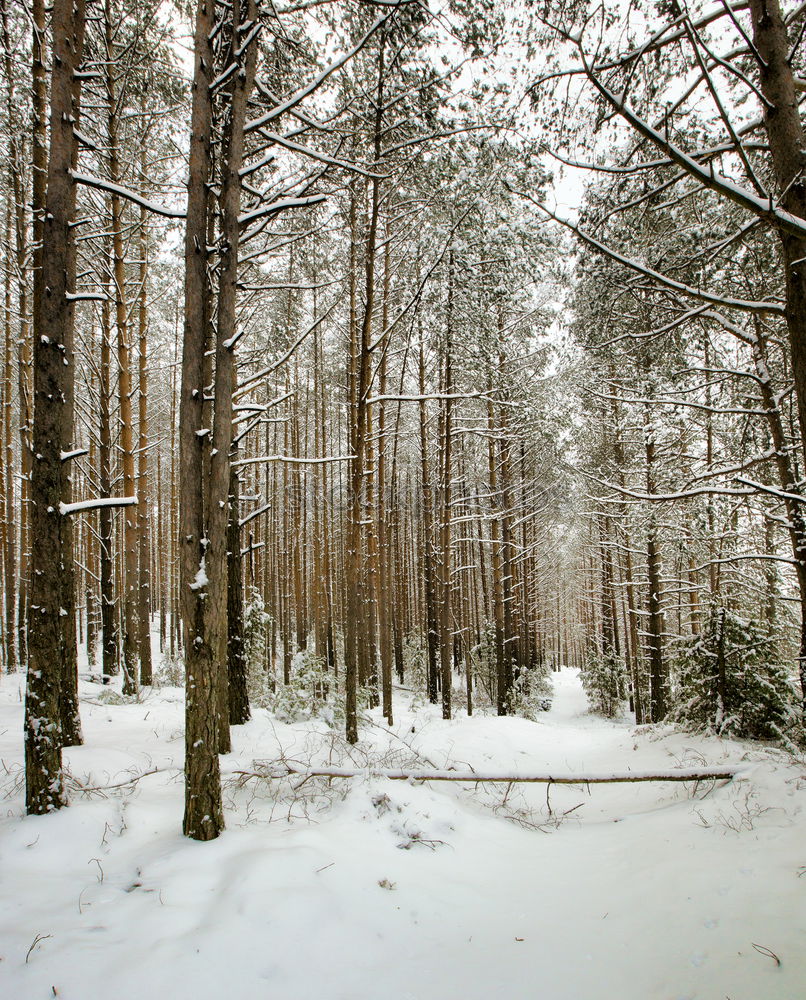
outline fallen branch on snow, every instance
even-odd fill
[[[454,781],[474,783],[482,782],[568,784],[573,785],[657,781],[672,781],[731,780],[744,769],[737,766],[685,768],[662,771],[628,771],[601,773],[555,774],[485,772],[431,769],[344,768],[324,766],[318,767],[301,765],[290,761],[276,763],[254,762],[258,770],[253,772],[237,771],[241,777],[280,778],[289,776],[339,778],[364,778],[371,777],[410,781]]]

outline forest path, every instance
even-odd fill
[[[234,730],[234,752],[223,757],[227,830],[216,842],[201,845],[180,836],[183,697],[179,689],[154,690],[140,703],[119,704],[97,685],[82,682],[85,745],[64,754],[72,776],[71,807],[47,817],[23,817],[20,785],[22,713],[20,678],[0,677],[0,760],[6,776],[0,828],[0,998],[27,1000],[56,995],[67,1000],[141,1000],[145,996],[191,1000],[288,998],[294,1000],[718,1000],[798,1000],[806,979],[803,827],[806,814],[806,769],[778,750],[589,715],[576,670],[554,673],[554,707],[534,720],[488,715],[442,720],[438,707],[400,698],[391,734],[375,710],[355,752],[379,761],[386,755],[418,753],[434,764],[502,771],[607,771],[745,760],[749,770],[737,780],[709,787],[665,784],[534,786],[396,782],[370,775],[348,781],[238,781],[237,772],[282,752],[292,759],[340,763],[345,744],[321,719],[287,724],[259,708],[250,723]],[[159,767],[129,786],[81,795],[75,786],[111,785]]]
[[[462,712],[449,722],[442,720],[437,706],[425,706],[414,716],[409,712],[396,710],[396,731],[437,766],[468,766],[474,769],[510,768],[519,773],[552,771],[566,773],[636,769],[655,766],[667,768],[676,766],[678,758],[661,746],[643,745],[640,763],[636,759],[638,749],[634,720],[626,715],[612,720],[590,713],[577,668],[566,667],[550,675],[553,691],[551,710],[537,714],[534,721],[516,716],[499,717],[493,714],[475,714],[469,718]],[[414,738],[408,734],[413,726],[417,732]]]

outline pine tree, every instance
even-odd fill
[[[786,671],[779,658],[775,640],[762,625],[722,606],[712,605],[700,633],[681,645],[676,662],[678,677],[673,718],[678,721],[704,727],[719,734],[753,738],[778,738],[793,724],[795,712],[795,694]]]

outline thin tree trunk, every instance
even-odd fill
[[[113,510],[103,506],[99,511],[100,587],[102,642],[102,679],[105,684],[120,671],[119,644],[116,628],[113,550]],[[109,296],[105,295],[101,307],[101,354],[99,396],[99,485],[101,496],[111,496],[112,484],[112,445],[110,412],[111,396],[111,333]],[[109,285],[108,280],[103,283],[108,291]]]
[[[216,353],[214,414],[207,555],[210,581],[206,612],[209,617],[210,640],[218,685],[219,752],[228,752],[231,748],[230,731],[228,628],[228,526],[234,515],[237,527],[237,498],[230,502],[232,435],[232,396],[236,375],[235,364],[239,223],[244,142],[244,125],[248,98],[254,81],[257,47],[251,43],[238,71],[233,74],[228,90],[229,106],[222,143],[220,212],[221,224]],[[232,0],[227,59],[234,63],[243,59],[238,49],[241,25],[256,18],[255,0]],[[240,558],[232,570],[238,574],[237,586],[240,590]],[[243,694],[241,690],[238,716],[244,716]],[[234,544],[239,553],[240,541],[237,537]]]
[[[243,609],[242,559],[240,545],[239,502],[239,481],[235,469],[230,466],[229,515],[227,541],[227,565],[228,575],[227,598],[227,619],[228,635],[227,654],[229,686],[229,725],[242,725],[251,718],[247,681],[247,666],[244,648],[243,635],[244,624]],[[237,460],[237,445],[233,445],[232,460]]]
[[[150,555],[152,535],[150,520],[151,503],[148,485],[148,327],[147,302],[148,230],[145,210],[141,208],[140,217],[140,246],[138,324],[138,459],[137,482],[138,508],[137,512],[138,566],[138,610],[137,617],[139,628],[138,642],[140,658],[140,684],[151,685],[153,677],[150,633],[152,602]],[[145,148],[144,144],[141,161],[141,173],[145,176]]]
[[[650,716],[652,722],[659,722],[665,717],[667,709],[666,686],[667,681],[663,659],[663,615],[661,595],[661,566],[656,517],[654,511],[650,511],[647,533],[647,569],[648,591],[648,634],[650,673]],[[647,494],[656,493],[655,470],[655,450],[654,429],[646,406],[644,412],[644,422]]]
[[[123,205],[120,195],[113,190],[110,200],[110,226],[113,256],[113,285],[117,339],[119,414],[124,496],[134,496],[136,490],[133,413],[132,399],[133,393],[129,312],[123,239]],[[138,520],[143,514],[129,507],[123,510],[122,532],[123,566],[122,643],[123,694],[134,695],[138,689],[139,673],[138,577],[139,571]],[[106,53],[105,76],[109,154],[109,178],[113,185],[120,185],[123,179],[119,156],[117,86],[111,0],[105,0],[104,11]]]
[[[440,670],[442,693],[442,717],[447,720],[451,718],[453,635],[451,536],[452,500],[452,442],[453,426],[452,422],[453,362],[452,358],[454,278],[454,256],[452,248],[449,252],[448,277],[448,292],[444,354],[444,378],[441,429],[441,514],[439,535],[441,584],[440,590],[439,629]]]
[[[424,576],[424,589],[427,665],[427,688],[428,698],[431,703],[436,703],[438,698],[438,672],[437,665],[438,627],[436,601],[436,576],[433,553],[434,547],[433,498],[428,458],[428,410],[425,398],[426,385],[425,378],[425,357],[423,339],[420,330],[418,361],[419,392],[421,397],[419,405],[420,453],[423,526],[422,564]]]

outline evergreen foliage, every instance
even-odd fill
[[[603,650],[596,646],[589,652],[583,664],[581,672],[582,683],[592,711],[608,718],[619,716],[627,696],[627,672],[623,658],[619,656],[609,647]]]
[[[795,696],[786,670],[779,660],[775,639],[756,622],[744,618],[726,608],[713,605],[700,633],[682,642],[676,659],[677,687],[673,720],[712,730],[718,734],[754,738],[780,738],[795,720]]]
[[[266,610],[263,598],[259,590],[253,587],[250,592],[244,611],[243,626],[243,645],[244,655],[250,677],[259,669],[263,668],[268,637],[268,633],[271,617]]]
[[[280,685],[270,700],[270,708],[278,719],[284,722],[291,723],[319,716],[324,717],[331,725],[335,699],[335,684],[332,674],[328,673],[326,663],[309,650],[296,652],[292,660],[290,684]]]
[[[510,713],[536,722],[539,713],[550,711],[552,704],[552,697],[553,691],[549,674],[545,668],[535,666],[520,671],[514,681],[509,703]]]
[[[548,664],[519,667],[513,660],[513,683],[508,702],[508,714],[535,720],[539,713],[551,710],[553,691]],[[475,698],[478,709],[487,710],[496,704],[497,686],[498,681],[495,648],[496,644],[495,625],[491,620],[484,624],[479,643],[470,650],[475,681]]]

